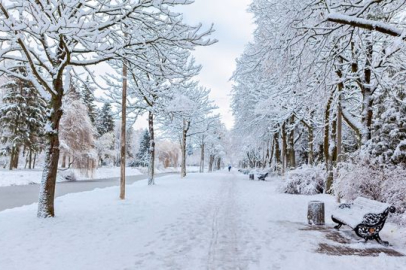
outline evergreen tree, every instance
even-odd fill
[[[140,146],[137,155],[136,153],[136,157],[135,166],[141,166],[145,167],[148,166],[149,162],[149,157],[150,139],[150,135],[148,130],[146,129],[144,132],[140,142]]]
[[[406,111],[405,94],[401,90],[388,97],[383,96],[379,101],[380,103],[376,110],[376,118],[373,124],[373,136],[368,145],[370,153],[375,157],[378,158],[379,163],[390,164],[401,164],[406,165]]]
[[[131,126],[128,130],[127,128],[126,141],[126,147],[127,157],[130,158],[134,158],[133,145],[134,135],[134,131],[132,127]]]
[[[91,121],[94,126],[97,116],[97,107],[94,103],[94,90],[95,90],[91,85],[90,79],[88,76],[85,82],[82,87],[81,92],[82,99],[88,110],[88,114]]]
[[[46,103],[40,96],[37,90],[29,83],[17,78],[11,78],[3,87],[5,94],[3,98],[3,103],[0,109],[0,124],[2,128],[0,132],[0,136],[2,143],[6,145],[6,150],[10,155],[10,169],[17,168],[18,164],[21,147],[28,151],[27,161],[30,169],[33,167],[33,158],[38,152],[42,151],[44,140],[44,132],[46,109]],[[23,74],[23,68],[18,71]]]
[[[109,103],[105,103],[99,113],[98,116],[96,124],[97,130],[100,136],[101,136],[109,132],[115,131],[114,130],[114,120],[112,114],[111,106]]]

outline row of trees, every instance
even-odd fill
[[[350,1],[342,0],[304,1],[294,0],[276,1],[254,0],[250,8],[257,25],[254,42],[250,43],[243,54],[237,61],[237,68],[234,74],[233,109],[236,120],[236,137],[247,137],[251,138],[241,157],[241,162],[248,166],[270,166],[282,173],[303,164],[323,164],[328,172],[326,190],[331,192],[334,168],[342,161],[348,161],[353,155],[366,157],[378,166],[405,165],[406,154],[404,120],[406,116],[404,106],[405,102],[406,48],[400,33],[404,29],[403,1]]]
[[[33,86],[43,100],[46,108],[46,121],[44,130],[46,139],[44,146],[46,153],[45,164],[38,207],[38,217],[54,217],[54,199],[56,178],[61,150],[61,119],[66,110],[78,109],[81,105],[65,101],[72,85],[71,78],[79,79],[85,86],[90,87],[89,81],[97,84],[97,80],[88,68],[106,61],[117,73],[106,78],[110,92],[108,99],[113,104],[119,104],[122,109],[121,148],[121,164],[125,166],[126,119],[135,118],[143,112],[148,112],[150,142],[149,183],[154,184],[155,138],[155,118],[166,117],[173,119],[182,119],[183,129],[186,134],[194,121],[191,110],[187,112],[183,109],[167,111],[167,106],[185,90],[191,88],[200,91],[198,86],[190,80],[201,70],[190,55],[190,51],[197,46],[207,46],[216,42],[207,38],[214,29],[203,30],[201,25],[191,26],[184,23],[181,14],[174,12],[173,7],[192,3],[194,1],[153,0],[123,1],[79,0],[44,1],[10,1],[0,1],[0,72],[10,77],[19,79]],[[93,108],[87,103],[90,122],[96,121]],[[124,200],[125,194],[123,177],[126,172],[122,169],[122,186],[120,196]],[[82,80],[84,71],[90,76],[87,82]],[[109,133],[105,130],[98,129],[101,136]],[[205,104],[195,103],[201,106],[212,106],[209,102]]]
[[[1,155],[11,157],[8,166],[10,170],[17,168],[21,156],[26,158],[25,163],[25,168],[34,169],[38,155],[44,150],[46,141],[45,135],[46,115],[49,109],[45,101],[39,94],[35,87],[31,84],[21,79],[9,76],[4,78],[7,82],[1,86],[4,95],[2,98],[2,105],[0,108],[0,124],[2,128],[0,132],[1,148]],[[69,159],[68,163],[79,169],[84,165],[79,162],[85,155],[95,163],[95,140],[106,133],[114,131],[114,122],[110,104],[105,104],[101,110],[96,107],[94,103],[93,91],[90,91],[86,85],[76,85],[72,83],[69,92],[64,98],[65,102],[63,109],[65,113],[61,119],[61,149],[63,152],[62,167],[66,167],[67,159]],[[19,71],[23,74],[26,72],[22,69]]]
[[[61,143],[61,168],[68,168],[80,169],[84,175],[91,176],[93,170],[97,164],[102,165],[110,164],[119,165],[120,158],[119,147],[120,131],[116,128],[110,103],[105,103],[100,110],[95,104],[94,92],[95,88],[87,77],[86,84],[72,83],[69,91],[64,99],[64,113],[61,119],[60,139]],[[45,142],[45,133],[44,135],[46,105],[32,85],[24,85],[24,81],[12,77],[6,78],[8,82],[0,87],[5,94],[0,107],[1,140],[2,156],[10,156],[9,169],[17,168],[19,156],[26,157],[26,168],[31,169],[35,167],[37,156],[42,152]],[[207,146],[202,138],[206,138],[215,126],[220,124],[216,117],[207,118],[206,116],[215,108],[208,99],[209,90],[201,88],[193,92],[192,88],[185,91],[192,99],[180,100],[183,96],[173,99],[168,110],[172,113],[183,113],[182,117],[162,117],[160,122],[167,138],[179,142],[178,146],[172,146],[168,149],[168,143],[162,143],[162,149],[158,149],[158,158],[166,168],[170,165],[174,167],[178,167],[178,149],[182,148],[184,151],[182,155],[184,167],[186,163],[186,138],[188,138],[188,155],[196,148],[201,148],[201,163],[202,171],[204,166],[205,152],[212,152],[210,147],[218,146],[221,142]],[[128,128],[126,137],[128,165],[148,167],[150,160],[150,135],[148,129],[144,130],[139,143],[138,136],[134,137],[134,129]],[[192,133],[187,130],[184,134],[179,123],[184,117]],[[213,167],[214,158],[212,155],[210,166],[210,172]],[[179,139],[176,134],[181,134],[185,136]],[[194,137],[199,136],[199,142]],[[194,108],[201,108],[200,111]],[[179,104],[184,104],[182,108]]]

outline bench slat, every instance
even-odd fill
[[[367,214],[379,214],[385,211],[391,205],[375,201],[361,197],[357,197],[354,201],[350,208],[341,208],[334,211],[333,216],[340,221],[346,224],[354,229],[358,224],[362,223],[363,217]]]
[[[374,211],[370,213],[381,213],[387,209],[391,205],[384,203],[383,203],[365,198],[363,197],[359,197],[354,200],[354,205],[355,205],[361,209],[365,209],[365,211]]]

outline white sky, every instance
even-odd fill
[[[252,16],[246,11],[252,0],[195,0],[194,4],[180,8],[185,20],[188,24],[195,25],[202,23],[205,29],[214,24],[215,33],[211,36],[219,41],[217,44],[207,47],[198,48],[193,54],[197,62],[203,66],[201,73],[196,79],[200,81],[201,85],[211,89],[211,99],[215,101],[222,117],[222,121],[228,129],[232,128],[234,121],[230,108],[230,99],[231,83],[229,80],[235,68],[235,59],[240,56],[244,49],[244,47],[252,38],[252,33],[254,29],[252,22]],[[146,127],[146,117],[142,117],[136,124],[136,128],[142,127]]]
[[[228,129],[232,128],[234,121],[230,107],[230,103],[231,99],[230,94],[232,84],[229,80],[235,68],[235,59],[240,56],[243,51],[245,46],[252,38],[252,34],[254,27],[251,14],[246,11],[252,0],[195,0],[194,4],[182,8],[185,21],[190,24],[196,24],[200,22],[207,27],[213,23],[216,30],[212,37],[220,41],[216,44],[209,47],[199,48],[193,53],[198,63],[203,65],[201,73],[197,78],[203,86],[211,89],[211,97],[219,107],[219,112],[222,116],[222,120]]]

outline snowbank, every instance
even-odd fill
[[[11,170],[0,169],[0,187],[16,185],[40,184],[42,175],[42,170],[17,170],[9,171]],[[103,179],[116,177],[120,177],[120,167],[103,167],[96,170],[93,179]],[[142,174],[139,170],[134,168],[128,167],[126,170],[126,175],[129,176],[140,175]],[[62,176],[68,172],[61,172],[56,180],[59,182],[66,181]],[[91,179],[84,177],[75,172],[76,180],[86,180]]]
[[[0,269],[36,270],[107,269],[246,269],[324,270],[379,269],[404,269],[406,257],[391,257],[382,253],[376,257],[346,256],[335,256],[319,253],[320,244],[345,246],[330,239],[320,230],[308,230],[306,217],[307,203],[311,200],[323,200],[326,205],[326,218],[336,205],[333,197],[326,195],[303,196],[276,193],[276,188],[280,178],[269,181],[249,181],[246,176],[233,171],[207,174],[190,174],[185,180],[173,175],[159,178],[156,186],[148,186],[146,181],[137,182],[127,188],[127,197],[125,201],[118,200],[118,187],[67,195],[56,200],[56,217],[51,219],[36,219],[36,204],[0,212],[0,247]],[[391,242],[394,249],[406,253],[406,243],[401,234],[404,230],[388,224],[381,233],[382,238]],[[347,246],[363,250],[369,247],[382,248],[374,243],[359,243],[353,232],[343,229],[342,235],[355,240]],[[331,221],[327,218],[327,226],[332,226]]]

